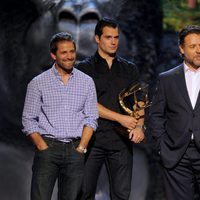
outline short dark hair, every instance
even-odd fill
[[[111,18],[103,17],[105,18],[100,19],[97,23],[95,29],[95,35],[98,35],[100,37],[103,33],[103,28],[106,27],[118,28],[119,26],[116,20],[115,20]]]
[[[185,40],[184,42],[184,40],[187,35],[195,33],[196,34],[200,34],[200,26],[196,25],[187,25],[189,26],[185,26],[179,33],[179,37],[178,44],[180,45],[184,45]]]
[[[62,41],[69,41],[73,42],[75,48],[76,50],[76,45],[74,40],[71,34],[70,34],[66,32],[61,32],[59,33],[55,33],[57,34],[53,35],[50,41],[50,52],[54,54],[55,54],[58,48],[57,49],[57,44]]]

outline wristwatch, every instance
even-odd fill
[[[137,124],[136,127],[141,128],[144,132],[146,130],[146,126],[144,125]]]
[[[82,153],[86,154],[84,153],[87,153],[87,149],[80,145],[76,148],[79,149]]]

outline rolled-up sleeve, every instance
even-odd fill
[[[38,88],[36,81],[32,80],[28,85],[26,95],[23,112],[22,117],[22,121],[23,127],[22,131],[27,135],[28,135],[34,132],[39,132],[39,128],[38,124],[39,114],[41,111],[41,93]]]
[[[99,116],[98,113],[97,101],[97,97],[95,85],[93,80],[91,78],[90,80],[88,90],[87,97],[85,103],[84,111],[85,115],[84,125],[87,126],[92,127],[94,131],[97,129],[97,120]]]

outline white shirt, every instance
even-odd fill
[[[195,71],[188,67],[185,63],[184,61],[184,67],[185,77],[187,89],[189,96],[193,109],[194,109],[198,96],[200,88],[200,68],[199,68],[196,70]]]

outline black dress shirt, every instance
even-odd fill
[[[129,87],[133,84],[137,83],[139,80],[139,76],[137,68],[135,64],[117,56],[114,59],[110,69],[108,65],[105,59],[104,59],[97,53],[93,56],[84,60],[77,65],[77,68],[92,77],[94,81],[96,86],[98,102],[107,108],[111,110],[120,113],[124,113],[119,103],[118,97],[120,92],[125,88]],[[106,148],[118,149],[123,147],[125,144],[130,143],[128,139],[116,133],[115,127],[120,125],[118,123],[103,118],[99,118],[98,123],[98,127],[94,137],[95,145],[100,145]]]

